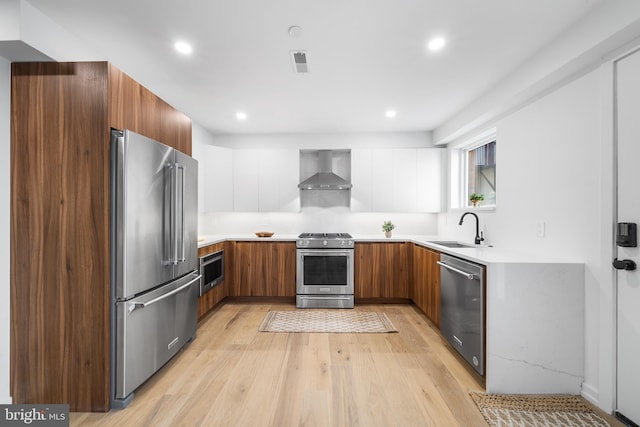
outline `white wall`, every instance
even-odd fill
[[[15,40],[19,39],[20,27],[20,20],[15,18],[20,14],[20,4],[18,0],[5,0],[0,3],[0,40]]]
[[[531,251],[543,251],[564,256],[570,254],[579,260],[583,260],[583,249],[593,243],[593,224],[597,224],[598,191],[600,175],[600,82],[598,72],[593,72],[498,122],[496,126],[497,138],[497,207],[495,212],[479,212],[486,230],[485,237],[491,244],[500,246],[517,244]],[[472,221],[458,226],[459,213],[451,213],[441,230],[465,240],[473,239]],[[543,239],[535,236],[537,221],[545,221],[546,235]]]
[[[335,208],[304,208],[298,213],[199,213],[199,234],[249,234],[262,230],[274,231],[279,234],[297,234],[303,232],[347,232],[353,234],[382,235],[381,226],[384,220],[392,220],[396,226],[395,233],[410,235],[435,235],[437,231],[437,214],[381,213],[352,213],[348,208],[337,207]],[[204,144],[233,149],[270,148],[321,149],[362,148],[415,148],[432,146],[430,133],[426,132],[302,134],[242,135],[206,135],[206,131],[201,129],[196,132],[194,126],[193,143],[193,152],[195,158],[204,153]],[[201,197],[215,197],[215,195],[201,193]]]
[[[604,59],[610,59],[615,56],[617,51],[640,36],[640,3],[636,0],[606,0],[596,7],[584,18],[570,28],[504,78],[496,85],[433,131],[433,138],[435,144],[448,143],[460,138],[482,126],[490,126],[491,122],[509,115],[534,98],[550,93],[586,71],[598,68]]]
[[[10,313],[10,178],[10,63],[0,57],[0,404],[10,404],[10,377],[9,373],[10,327],[9,317]]]
[[[213,145],[232,148],[288,148],[309,149],[372,148],[421,148],[433,146],[431,132],[423,132],[339,133],[315,134],[270,134],[218,135],[213,136]]]
[[[438,214],[398,213],[385,213],[381,212],[367,213],[351,213],[348,208],[341,208],[305,208],[299,213],[215,213],[201,214],[202,218],[203,228],[199,229],[199,234],[205,235],[228,234],[251,234],[257,231],[272,231],[278,234],[298,234],[302,232],[344,232],[356,235],[382,235],[381,224],[386,220],[391,220],[396,226],[393,234],[400,235],[436,236],[438,229]]]
[[[602,224],[610,209],[602,183],[605,176],[613,173],[612,168],[602,161],[603,152],[609,151],[610,139],[606,138],[609,124],[606,115],[611,113],[610,109],[603,108],[610,93],[602,76],[606,71],[606,66],[591,72],[497,122],[497,206],[495,211],[478,211],[487,242],[497,247],[520,249],[532,252],[541,252],[585,263],[586,344],[583,395],[606,410],[611,410],[612,391],[606,378],[611,379],[611,362],[600,358],[601,346],[611,347],[611,337],[601,337],[601,323],[607,321],[611,307],[602,312],[600,302],[602,294],[611,294],[610,259],[603,257],[602,248],[610,245],[611,236],[603,231]],[[462,212],[457,211],[439,215],[439,230],[441,234],[468,241],[474,237],[473,221],[466,221],[461,227],[457,223]],[[536,237],[536,224],[539,220],[545,223],[546,233],[545,237]]]
[[[102,61],[106,58],[83,41],[50,19],[40,11],[24,0],[19,0],[20,9],[20,39],[26,44],[38,50],[56,61]],[[18,0],[2,0],[14,2]]]

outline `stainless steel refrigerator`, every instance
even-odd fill
[[[196,337],[197,303],[200,276],[198,270],[197,241],[197,161],[170,147],[128,130],[121,131],[113,130],[111,136],[111,187],[112,305],[112,407],[124,407],[131,401],[134,391],[168,361],[189,341]]]

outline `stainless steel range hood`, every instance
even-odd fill
[[[351,188],[352,184],[332,171],[332,150],[318,150],[318,164],[319,168],[318,172],[300,183],[298,187],[304,190],[347,190]]]

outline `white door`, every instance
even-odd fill
[[[618,222],[635,223],[640,227],[640,50],[616,62],[617,148],[618,182],[617,189],[618,201],[617,212]],[[640,425],[640,269],[628,270],[617,270],[617,412]],[[617,259],[634,261],[640,268],[640,249],[636,247],[625,247],[617,246]]]

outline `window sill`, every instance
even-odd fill
[[[480,207],[463,207],[449,208],[449,210],[448,211],[453,213],[460,212],[464,212],[468,211],[473,212],[493,212],[496,210],[496,206],[482,206]]]

